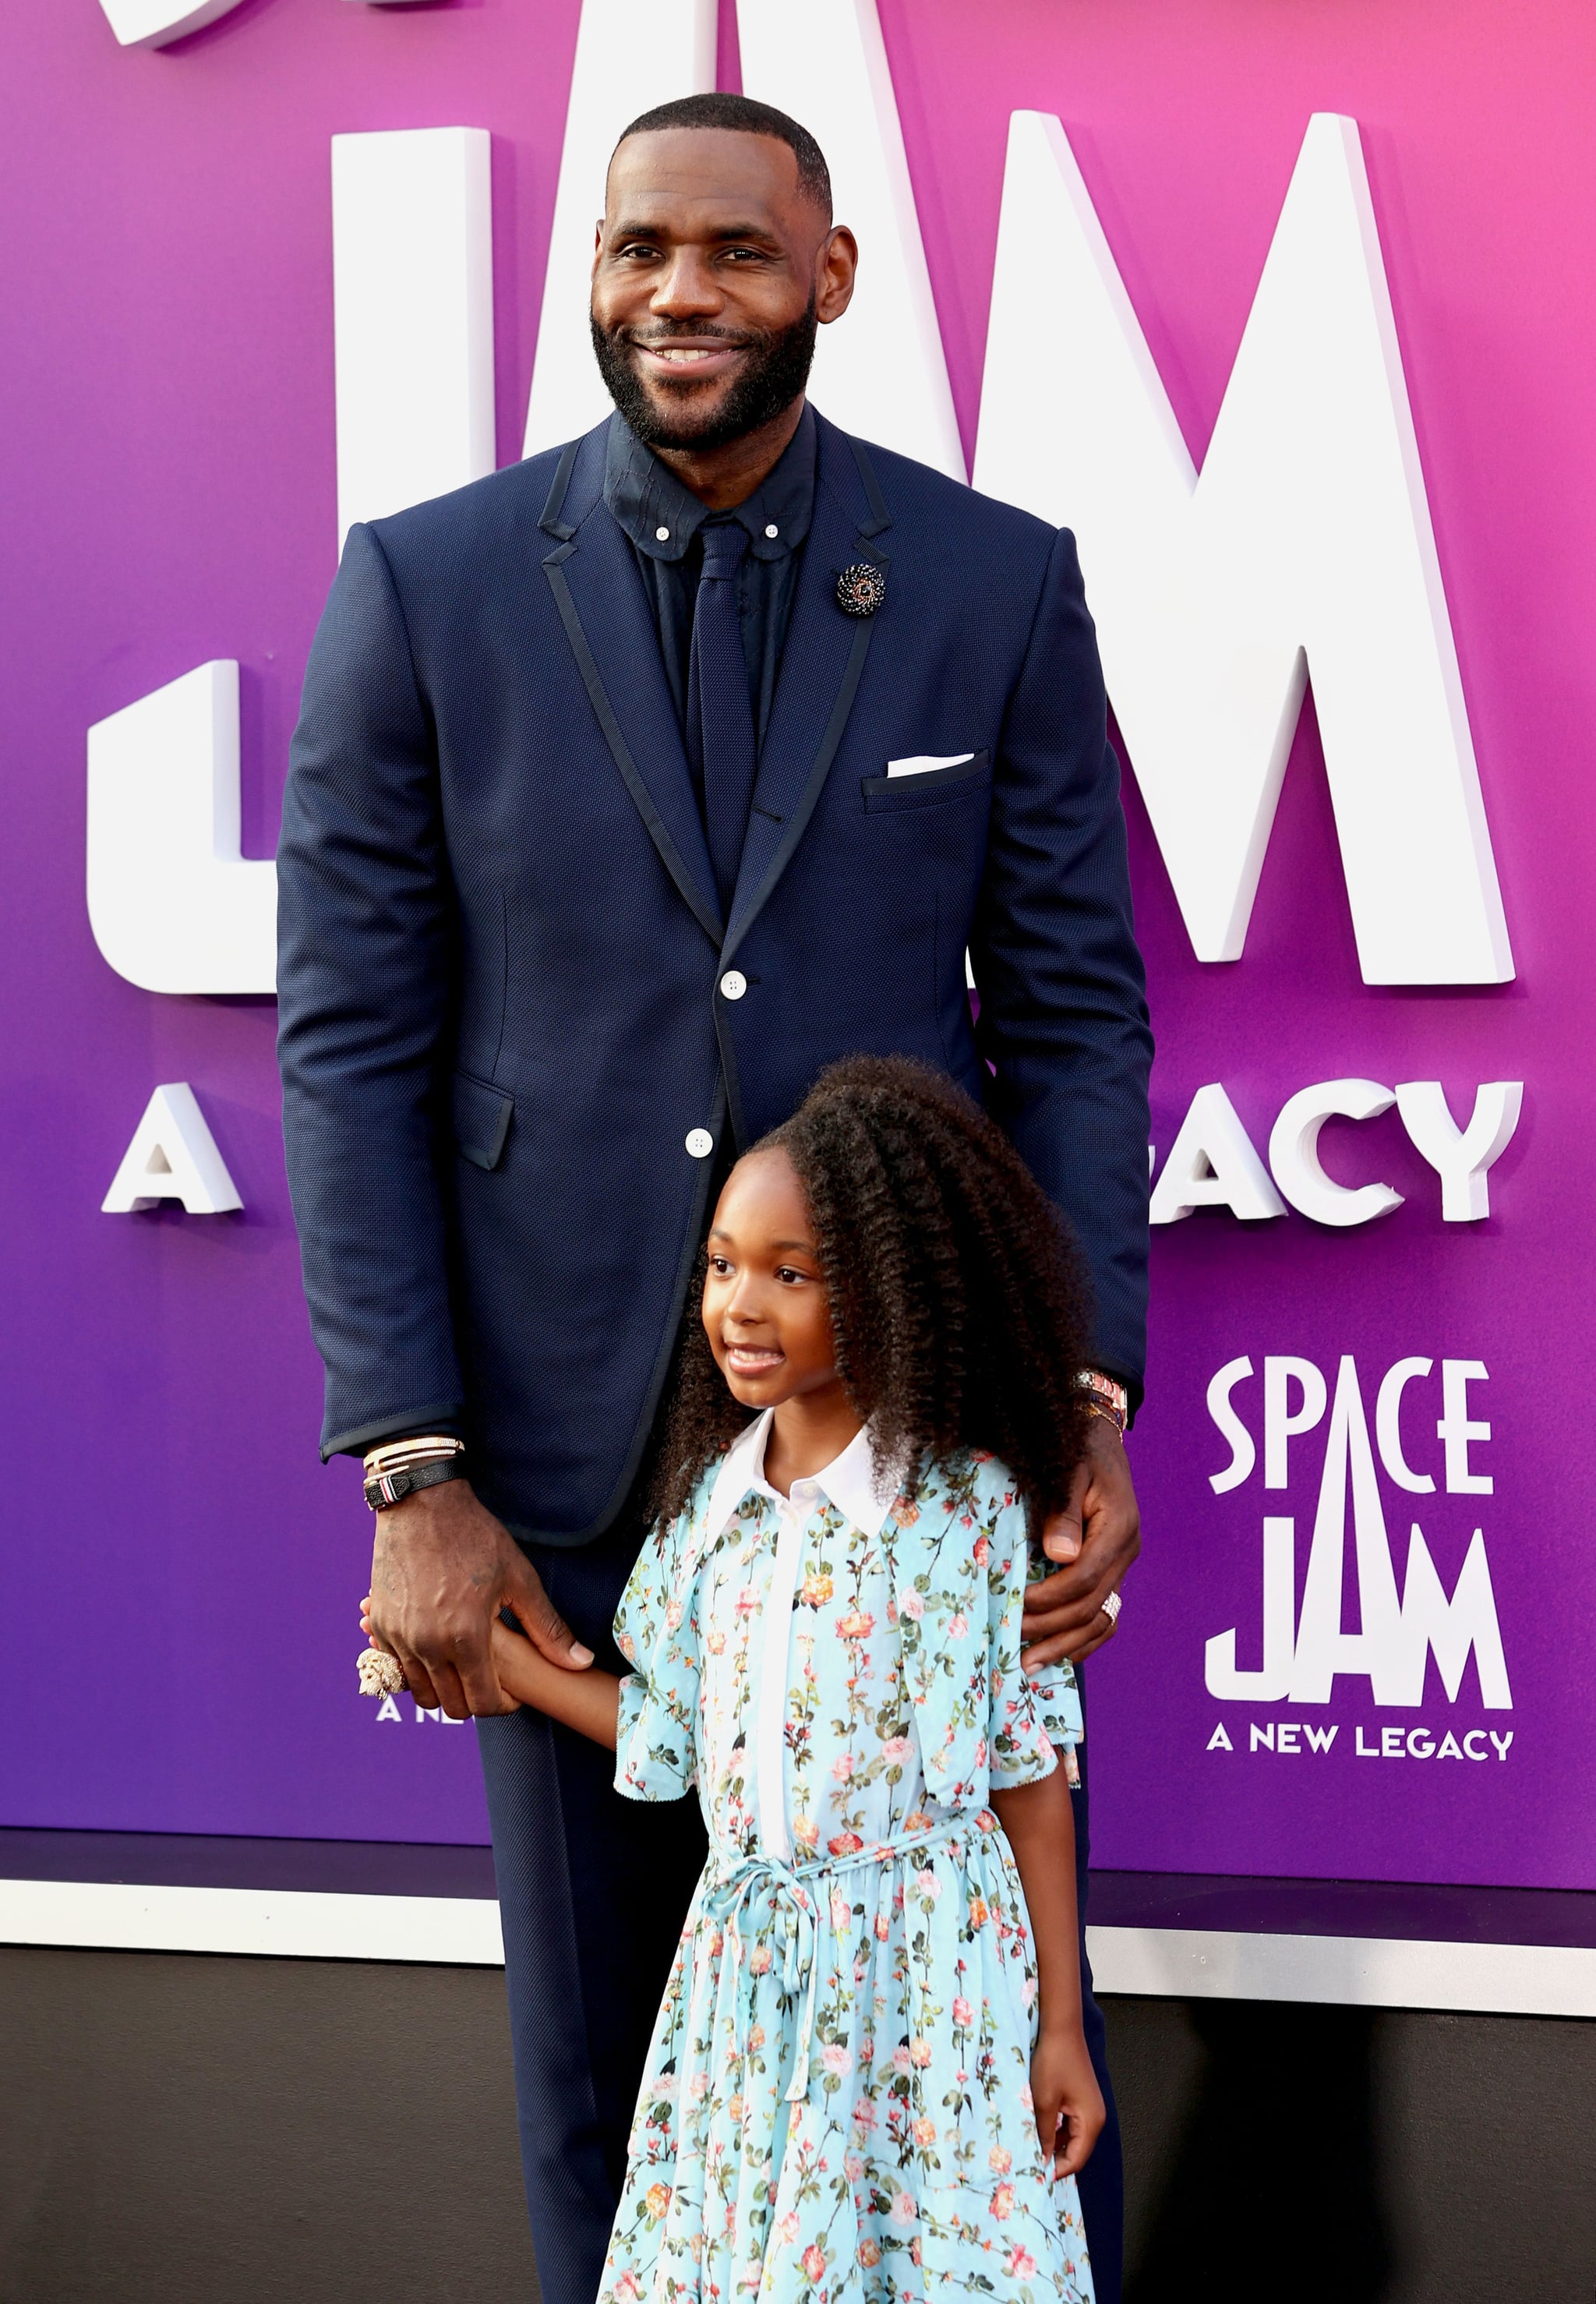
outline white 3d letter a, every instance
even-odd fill
[[[102,1204],[102,1212],[122,1214],[149,1209],[168,1199],[178,1199],[190,1214],[219,1214],[241,1209],[242,1203],[190,1087],[186,1083],[168,1083],[156,1088]]]
[[[1200,478],[1194,466],[1060,122],[1022,111],[1011,122],[975,477],[976,486],[1077,531],[1113,705],[1197,956],[1207,961],[1240,957],[1307,672],[1311,672],[1362,972],[1370,984],[1507,981],[1513,966],[1358,131],[1352,120],[1320,114],[1307,130]]]

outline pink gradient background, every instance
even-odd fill
[[[1350,1182],[1378,1173],[1414,1197],[1394,1217],[1351,1234],[1200,1216],[1157,1235],[1151,1396],[1134,1444],[1149,1537],[1117,1642],[1091,1673],[1095,1859],[1118,1867],[1596,1886],[1590,1478],[1592,942],[1591,878],[1596,447],[1590,421],[1596,26],[1566,0],[1507,11],[1483,0],[881,0],[960,419],[972,444],[1009,111],[1033,106],[1063,118],[1194,452],[1205,445],[1309,113],[1344,109],[1362,126],[1519,975],[1512,987],[1456,993],[1369,990],[1360,983],[1311,709],[1294,755],[1244,961],[1198,969],[1132,791],[1137,894],[1160,1043],[1153,1135],[1166,1148],[1196,1086],[1222,1079],[1258,1142],[1292,1089],[1339,1073],[1440,1078],[1461,1112],[1481,1080],[1524,1078],[1526,1110],[1483,1226],[1441,1226],[1435,1185],[1395,1122],[1326,1131],[1327,1158]],[[0,513],[7,838],[0,853],[0,1390],[16,1448],[0,1574],[10,1666],[0,1687],[0,1823],[469,1842],[486,1830],[470,1736],[424,1723],[378,1726],[350,1689],[368,1529],[351,1466],[315,1463],[318,1391],[282,1173],[270,1002],[157,999],[119,980],[95,951],[83,907],[83,734],[89,723],[216,655],[243,663],[245,851],[270,852],[302,665],[335,550],[327,138],[335,131],[463,123],[494,131],[500,458],[519,453],[575,31],[577,0],[468,0],[387,11],[333,0],[258,0],[165,55],[120,52],[92,0],[48,0],[0,27]],[[1256,1660],[1260,1485],[1216,1501],[1205,1478],[1227,1458],[1202,1405],[1209,1375],[1235,1354],[1354,1352],[1372,1385],[1403,1353],[1483,1359],[1493,1497],[1386,1498],[1398,1563],[1414,1510],[1448,1584],[1474,1524],[1485,1528],[1515,1696],[1509,1760],[1476,1767],[1355,1760],[1355,1724],[1480,1724],[1472,1667],[1457,1706],[1380,1715],[1344,1680],[1325,1715],[1344,1724],[1326,1760],[1204,1752],[1219,1708],[1202,1689],[1203,1640],[1232,1623]],[[241,1219],[101,1218],[97,1205],[150,1088],[175,1078],[196,1087],[248,1205]],[[1281,1508],[1311,1518],[1318,1446]]]

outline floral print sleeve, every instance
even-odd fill
[[[1051,1742],[1064,1751],[1069,1780],[1074,1784],[1079,1781],[1075,1758],[1076,1748],[1084,1739],[1084,1717],[1074,1666],[1068,1659],[1058,1660],[1031,1681],[1034,1703]],[[1029,1558],[1026,1582],[1034,1582],[1054,1572],[1052,1563],[1037,1552]]]
[[[682,1797],[696,1783],[700,1673],[694,1594],[682,1572],[692,1514],[687,1512],[667,1529],[652,1536],[639,1556],[617,1612],[613,1631],[618,1648],[633,1670],[621,1681],[615,1781],[616,1791],[632,1799],[664,1802]]]
[[[1006,1505],[992,1531],[992,1571],[990,1580],[990,1775],[992,1790],[1007,1790],[1046,1777],[1058,1764],[1055,1743],[1071,1750],[1080,1733],[1080,1714],[1068,1664],[1033,1682],[1021,1665],[1023,1600],[1030,1571],[1025,1508],[1018,1502]],[[1068,1696],[1060,1673],[1068,1677]]]

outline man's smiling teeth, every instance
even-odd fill
[[[696,348],[647,347],[656,358],[676,364],[692,364],[714,357],[716,352],[730,348],[719,344]]]

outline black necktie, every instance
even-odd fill
[[[687,723],[701,785],[705,831],[724,915],[728,914],[739,872],[756,773],[756,741],[746,660],[741,639],[739,578],[750,538],[740,521],[706,522],[703,529],[703,567],[696,597],[687,699]]]

